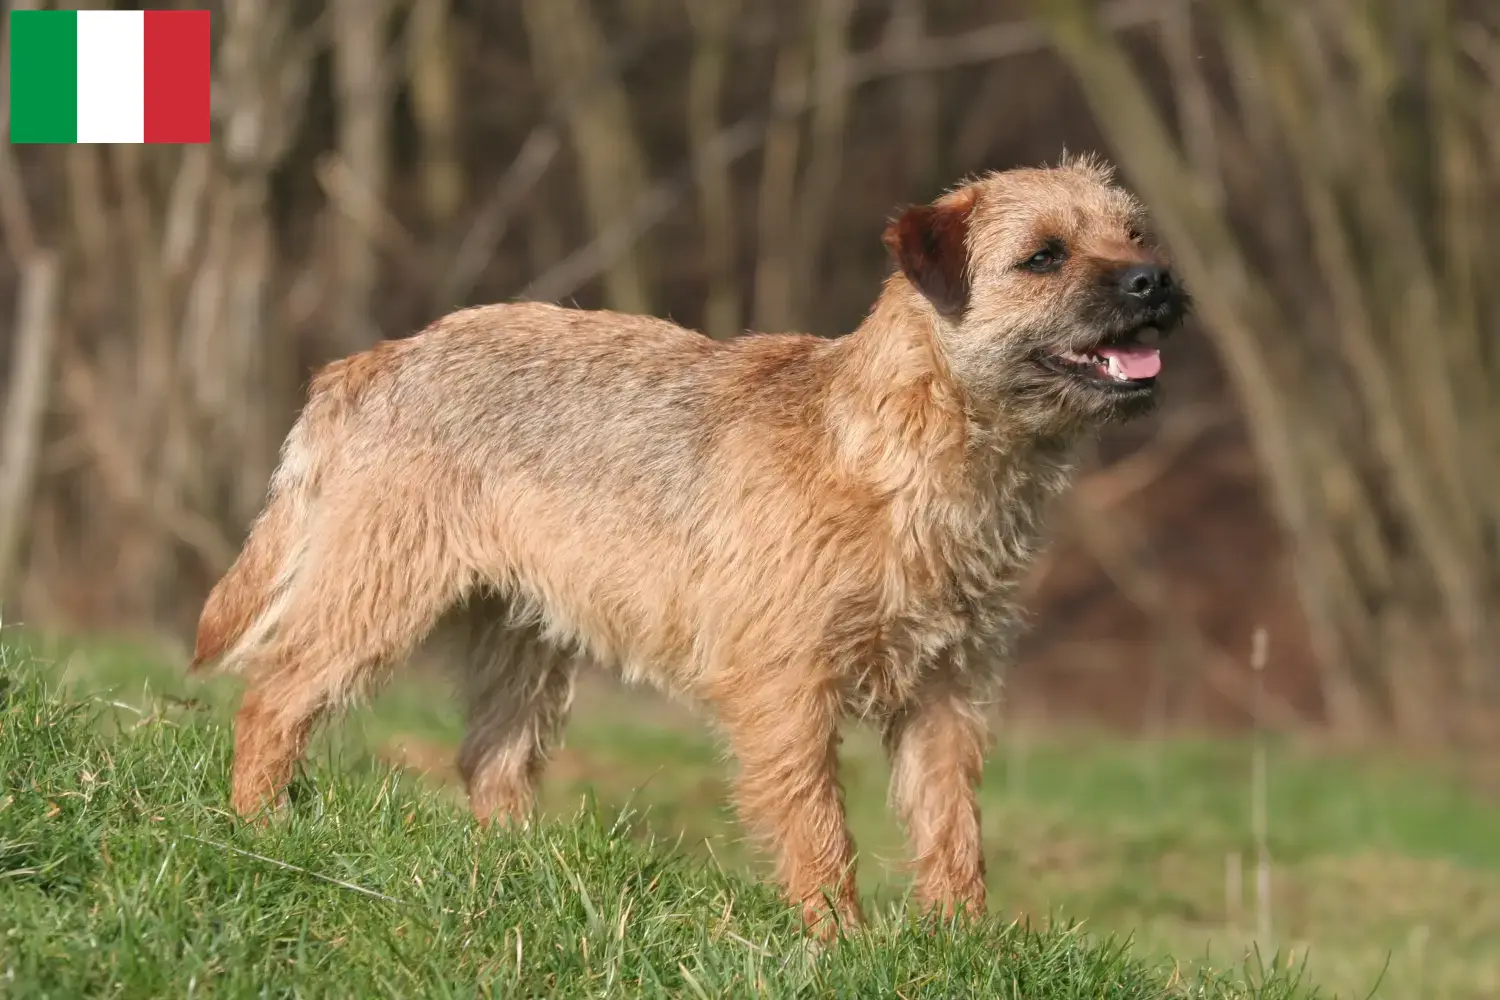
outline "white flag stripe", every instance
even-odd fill
[[[80,11],[77,15],[77,142],[82,143],[144,143],[144,14],[140,11]]]

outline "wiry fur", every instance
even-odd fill
[[[330,364],[316,378],[246,547],[204,607],[195,658],[252,675],[237,721],[233,805],[248,814],[280,794],[320,713],[351,698],[383,667],[404,657],[444,615],[460,617],[469,637],[465,681],[471,720],[460,761],[478,815],[524,818],[546,749],[565,717],[576,665],[587,659],[709,706],[741,767],[737,795],[744,820],[776,849],[782,885],[818,921],[825,891],[843,922],[860,920],[835,762],[839,717],[853,711],[881,724],[894,762],[892,798],[913,839],[919,898],[948,910],[984,907],[984,870],[974,792],[986,743],[983,704],[992,696],[1002,656],[1019,623],[1015,589],[1041,543],[1044,506],[1067,482],[1070,446],[1095,424],[1139,410],[1053,377],[1026,360],[1040,346],[1085,342],[1114,320],[1098,287],[1109,269],[1154,256],[1131,237],[1141,211],[1095,160],[984,176],[894,221],[885,238],[899,265],[860,329],[836,341],[798,335],[750,335],[722,344],[659,319],[521,303],[462,309],[415,335]],[[1017,271],[1037,240],[1055,237],[1075,248],[1064,270],[1050,277]]]

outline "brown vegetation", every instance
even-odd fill
[[[1230,724],[1251,712],[1244,662],[1255,625],[1271,629],[1269,722],[1330,718],[1343,729],[1446,738],[1466,732],[1458,716],[1494,703],[1497,559],[1497,298],[1485,266],[1494,259],[1500,154],[1500,43],[1493,4],[1396,0],[1368,5],[1260,0],[968,4],[941,0],[573,2],[579,16],[544,30],[551,5],[515,2],[222,0],[214,3],[215,141],[211,147],[0,147],[0,313],[0,372],[8,384],[0,449],[0,591],[9,621],[185,630],[210,581],[226,567],[257,508],[311,368],[376,336],[404,336],[456,305],[526,296],[628,308],[634,301],[722,337],[744,325],[834,333],[854,327],[886,265],[875,238],[886,212],[967,171],[1057,158],[1063,146],[1112,153],[1151,205],[1197,291],[1212,351],[1184,339],[1160,420],[1109,438],[1070,511],[1068,535],[1036,577],[1036,621],[1012,689],[1020,701],[1094,710],[1135,723],[1183,714]],[[353,7],[384,12],[350,26]]]
[[[1474,738],[1489,726],[1500,681],[1500,296],[1483,276],[1500,250],[1495,200],[1500,191],[1500,45],[1480,5],[1384,4],[1356,11],[1337,2],[1223,4],[1201,44],[1183,23],[1173,73],[1179,108],[1176,141],[1138,73],[1082,0],[1037,5],[1097,111],[1098,119],[1140,183],[1192,282],[1203,289],[1205,321],[1241,400],[1272,499],[1293,550],[1293,565],[1319,668],[1324,705],[1335,725],[1348,730],[1393,728],[1409,736]],[[1190,54],[1212,48],[1221,54],[1228,86],[1210,81]]]

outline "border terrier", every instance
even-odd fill
[[[1146,235],[1145,211],[1097,157],[1074,157],[1056,166],[992,172],[898,215],[882,237],[896,264],[867,318],[846,337],[751,333],[721,343],[662,319],[523,302],[460,309],[417,333],[333,362],[317,372],[243,551],[207,599],[198,629],[193,668],[212,661],[250,676],[235,722],[232,806],[245,816],[279,802],[318,717],[352,699],[443,622],[465,638],[461,683],[469,720],[458,763],[480,820],[525,820],[544,759],[567,715],[577,666],[591,661],[709,709],[738,764],[737,799],[741,821],[775,853],[779,885],[819,935],[862,922],[836,764],[840,719],[851,714],[879,725],[892,762],[891,800],[909,835],[918,904],[949,915],[984,911],[985,869],[976,791],[986,744],[986,707],[1019,624],[1018,585],[1042,542],[1044,508],[1067,484],[1074,445],[1098,427],[1150,409],[1161,364],[1155,340],[1181,323],[1189,297]]]

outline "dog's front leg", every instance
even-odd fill
[[[907,830],[916,871],[915,894],[923,909],[938,909],[946,917],[965,910],[971,917],[983,914],[986,903],[985,866],[976,793],[987,739],[984,717],[977,705],[959,688],[942,683],[924,692],[886,724],[885,741],[893,763],[891,799]]]
[[[826,939],[864,923],[854,884],[854,850],[846,825],[842,791],[837,779],[838,703],[828,691],[802,689],[788,692],[762,689],[747,697],[744,690],[720,699],[719,714],[740,767],[737,795],[741,819],[750,830],[769,842],[776,854],[778,878],[789,901],[802,906],[804,922],[816,935]]]

